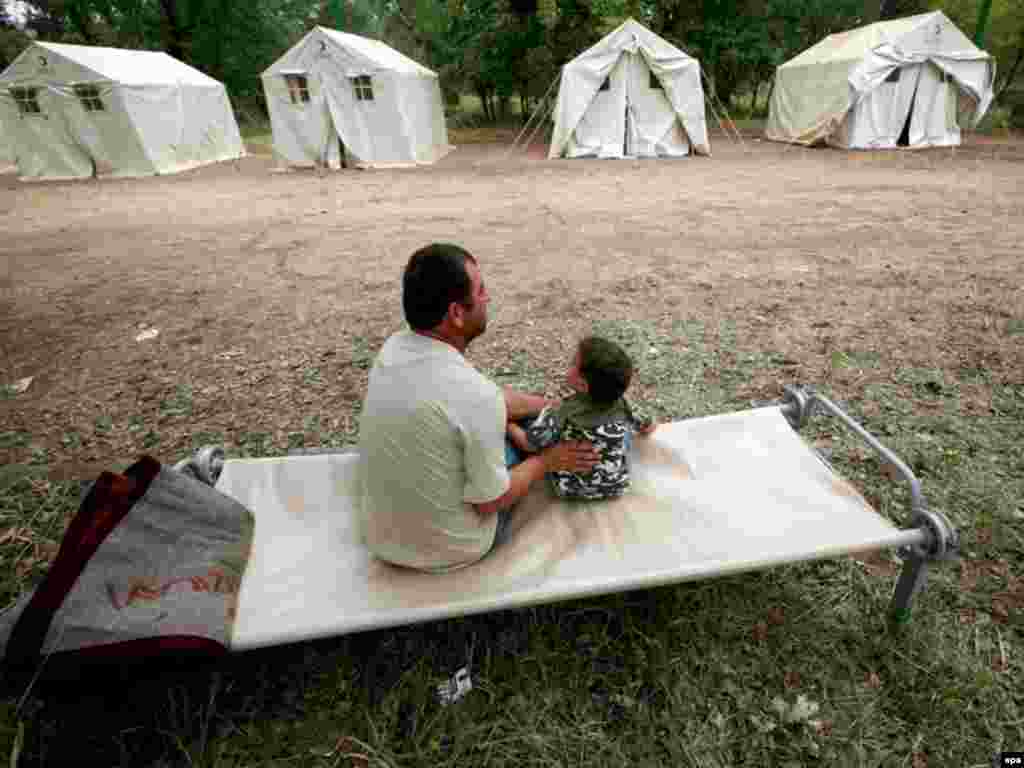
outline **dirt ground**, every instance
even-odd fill
[[[742,147],[719,137],[712,157],[665,161],[546,161],[539,151],[507,157],[505,145],[464,145],[434,167],[406,170],[278,173],[266,155],[166,178],[65,183],[25,183],[0,175],[0,385],[32,376],[27,392],[0,399],[0,464],[48,461],[52,472],[76,478],[148,451],[165,462],[182,458],[202,431],[239,445],[252,433],[266,433],[280,447],[318,416],[321,430],[348,433],[365,384],[367,358],[401,322],[399,276],[409,253],[430,241],[455,241],[478,256],[492,299],[489,331],[470,348],[470,359],[492,372],[521,352],[551,374],[553,392],[574,341],[599,318],[647,319],[666,329],[677,319],[702,319],[710,330],[731,319],[743,348],[770,350],[783,356],[789,381],[753,378],[747,385],[751,398],[775,397],[786,382],[829,383],[839,395],[854,396],[869,373],[830,367],[833,350],[875,352],[887,372],[900,365],[986,371],[1001,381],[1021,383],[1024,366],[1024,284],[1020,263],[1024,233],[1024,143],[973,138],[957,150],[863,153],[802,149],[748,139]],[[160,331],[155,339],[135,341],[144,324]],[[985,401],[966,392],[965,408],[986,409]]]

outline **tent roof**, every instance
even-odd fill
[[[316,27],[315,30],[322,33],[350,53],[364,59],[366,63],[378,67],[409,74],[436,76],[436,73],[381,41],[335,30],[324,27]]]
[[[899,45],[900,40],[916,30],[938,20],[947,20],[941,10],[902,18],[878,22],[858,28],[830,35],[782,65],[779,69],[843,61],[858,61],[874,48],[887,43]],[[981,51],[971,44],[971,48],[976,51]]]
[[[204,86],[221,85],[218,81],[163,52],[37,42],[33,45],[47,50],[88,69],[109,80],[125,84],[144,84],[185,83]]]
[[[589,59],[606,55],[611,52],[634,49],[638,44],[654,55],[656,60],[671,59],[693,59],[689,55],[653,32],[632,18],[629,18],[595,44],[578,55],[564,66],[571,67]]]

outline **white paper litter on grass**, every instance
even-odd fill
[[[808,722],[820,710],[820,705],[816,702],[807,698],[804,694],[799,694],[796,700],[791,707],[782,697],[776,697],[772,702],[772,708],[783,722],[789,724],[800,722]]]
[[[457,701],[473,689],[472,682],[468,669],[464,667],[458,670],[454,676],[444,683],[437,685],[437,692],[439,700],[442,705],[447,705]]]
[[[28,389],[32,382],[34,377],[28,377],[22,378],[7,386],[7,389],[14,394],[22,394]]]
[[[159,335],[159,330],[155,328],[150,328],[137,334],[135,337],[135,342],[141,342],[155,338]]]

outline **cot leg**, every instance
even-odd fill
[[[924,586],[927,578],[928,564],[928,559],[911,550],[907,555],[895,587],[890,607],[890,616],[896,623],[901,624],[908,622],[911,615],[911,604],[914,597]]]

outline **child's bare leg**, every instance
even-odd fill
[[[529,453],[534,452],[528,440],[525,430],[515,423],[509,422],[507,425],[507,433],[514,446],[521,451]]]

